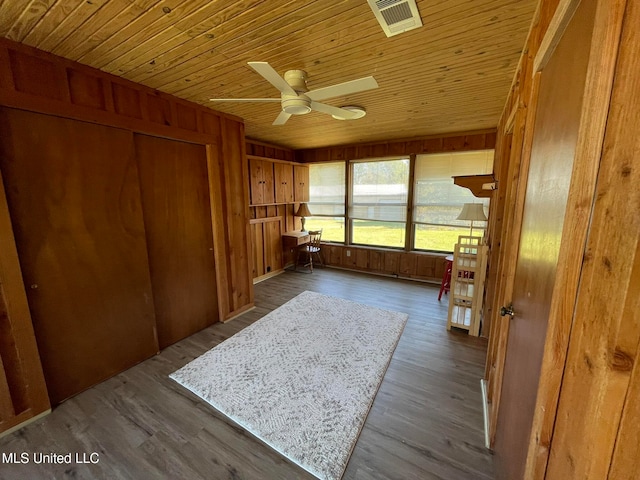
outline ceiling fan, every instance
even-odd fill
[[[340,120],[360,118],[366,113],[362,107],[336,107],[319,102],[319,100],[348,95],[376,88],[378,87],[376,80],[371,76],[309,91],[306,84],[307,74],[304,70],[288,70],[282,78],[268,62],[248,62],[249,66],[281,92],[281,98],[251,98],[229,99],[210,99],[210,101],[221,102],[281,102],[282,110],[272,125],[283,125],[293,115],[301,115],[309,113],[313,110],[331,115],[335,118]]]

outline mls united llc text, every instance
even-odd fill
[[[69,453],[65,454],[53,453],[41,453],[37,452],[33,453],[25,452],[19,453],[13,452],[7,453],[3,452],[1,460],[5,464],[9,463],[14,464],[27,464],[31,463],[38,464],[97,464],[100,460],[98,452],[86,453]]]

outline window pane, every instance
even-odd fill
[[[469,235],[470,231],[470,227],[457,227],[426,225],[417,224],[415,227],[415,237],[414,248],[421,250],[430,250],[448,252],[452,252],[455,244],[457,243],[459,235]],[[482,228],[476,228],[474,224],[473,232],[474,236],[482,236],[484,232]]]
[[[454,205],[416,205],[414,215],[415,222],[422,223],[468,227],[470,226],[470,222],[465,220],[456,220],[457,216],[461,213],[462,208],[462,204]],[[480,203],[480,199],[474,197],[463,203]],[[481,227],[485,226],[484,222],[475,222],[477,226]],[[484,207],[484,212],[486,216],[488,213],[488,208]]]
[[[353,171],[350,213],[351,218],[364,220],[397,221],[405,222],[408,190],[409,160],[405,159],[358,162],[352,164]]]
[[[310,181],[310,196],[308,204],[309,210],[315,215],[320,215],[341,216],[345,214],[345,162],[329,162],[318,164],[311,164],[309,167]]]
[[[352,220],[352,243],[366,245],[388,247],[404,247],[405,239],[405,229],[406,227],[404,222],[388,222],[357,220]]]
[[[428,225],[416,225],[414,248],[431,250],[452,251],[459,234],[469,234],[470,221],[457,220],[464,203],[481,203],[484,207],[485,215],[488,215],[489,198],[476,198],[468,189],[455,185],[452,177],[459,175],[475,175],[492,173],[492,169],[494,150],[486,150],[471,152],[455,152],[442,154],[420,155],[416,157],[414,200],[413,219],[415,223]],[[474,235],[482,235],[487,222],[475,222]],[[428,238],[433,235],[433,239]]]
[[[308,205],[309,211],[314,215],[325,216],[343,216],[345,212],[344,203],[344,197],[342,204],[314,203],[309,202]]]
[[[345,239],[344,218],[342,217],[308,217],[305,222],[305,227],[307,231],[319,230],[322,229],[322,235],[321,240],[324,242],[335,242],[344,243]]]

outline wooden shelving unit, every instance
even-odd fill
[[[279,205],[305,202],[309,201],[309,166],[285,160],[275,159],[254,155],[247,154],[248,164],[250,195],[250,206]]]
[[[481,244],[481,237],[469,236],[460,236],[458,242],[455,246],[450,288],[447,331],[454,327],[467,330],[472,336],[479,336],[481,307],[486,273],[488,247]]]

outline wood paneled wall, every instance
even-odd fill
[[[251,139],[246,139],[246,151],[247,155],[251,155],[268,158],[279,160],[295,161],[295,152],[288,148],[275,145]]]
[[[214,245],[216,261],[217,284],[227,286],[223,291],[219,290],[219,302],[222,320],[228,320],[253,307],[253,293],[251,239],[248,211],[249,198],[248,167],[246,160],[244,124],[224,117],[221,121],[220,142],[214,155],[215,146],[208,146],[210,190],[216,190],[212,195],[212,209],[214,232]]]
[[[328,265],[347,269],[411,279],[440,283],[443,276],[445,265],[445,254],[433,254],[418,252],[408,252],[362,247],[326,244],[322,246],[322,253],[324,261]]]
[[[253,246],[253,275],[254,279],[261,277],[265,278],[281,271],[284,267],[283,258],[283,252],[282,235],[285,230],[283,224],[283,216],[276,216],[274,217],[266,217],[259,219],[253,219],[250,221],[251,227],[251,238]]]
[[[596,94],[588,97],[590,110],[599,111],[602,105],[610,106],[594,119],[592,127],[600,134],[586,134],[583,139],[582,159],[585,169],[571,180],[576,190],[572,199],[576,209],[576,222],[582,220],[585,198],[591,198],[587,234],[580,276],[573,288],[573,275],[567,281],[575,300],[572,321],[566,326],[564,316],[559,314],[557,324],[547,337],[549,342],[553,336],[568,340],[568,349],[560,352],[553,343],[545,354],[539,398],[539,415],[534,421],[530,458],[537,460],[546,455],[532,455],[541,451],[549,456],[545,478],[638,479],[640,462],[640,239],[640,169],[638,163],[640,152],[640,65],[637,60],[640,55],[640,4],[636,1],[602,1],[597,1],[596,28],[603,41],[595,43],[596,69],[588,79]],[[534,461],[531,470],[540,479],[544,461]],[[562,376],[556,373],[558,360],[563,362]],[[552,424],[554,432],[548,443],[546,433]],[[556,307],[558,312],[565,312],[563,300]],[[556,410],[553,424],[547,411]],[[592,157],[599,160],[592,165],[586,160]],[[556,381],[561,381],[559,396]]]
[[[278,228],[281,235],[286,232],[298,230],[302,227],[300,219],[294,215],[300,203],[286,203],[273,205],[253,206],[249,207],[249,213],[252,231],[252,242],[254,258],[253,278],[266,278],[274,272],[282,271],[285,266],[293,262],[294,253],[290,251],[282,251],[282,242],[276,243],[274,229]],[[247,155],[286,161],[293,161],[295,157],[295,152],[288,148],[262,142],[247,138],[246,145]],[[250,180],[247,176],[246,183]]]
[[[442,153],[442,152],[483,150],[496,148],[496,134],[495,130],[475,132],[451,134],[385,142],[345,145],[327,148],[300,150],[295,151],[296,162],[309,163],[327,161],[350,160],[417,154]]]
[[[638,403],[639,313],[640,284],[638,274],[640,227],[637,169],[632,165],[640,150],[636,133],[640,125],[638,98],[640,39],[636,26],[640,21],[640,8],[637,3],[620,0],[598,0],[595,4],[596,11],[580,128],[552,297],[524,478],[534,480],[563,478],[618,479],[636,478],[638,470],[640,424]],[[489,407],[498,409],[502,379],[498,374],[509,329],[509,320],[497,317],[496,309],[509,299],[517,254],[523,203],[536,115],[540,74],[580,2],[571,0],[541,0],[520,65],[498,128],[496,172],[500,187],[507,181],[504,206],[501,219],[493,217],[489,230],[492,253],[491,281],[494,301],[491,314],[496,319],[491,330],[486,377],[495,388]],[[498,464],[498,478],[505,473]]]
[[[0,38],[0,104],[6,106],[118,127],[152,135],[203,144],[218,143],[211,135],[220,135],[215,130],[222,117],[242,122],[240,118],[220,113],[103,72],[24,45]]]
[[[209,146],[209,175],[214,226],[226,231],[215,244],[217,257],[227,259],[228,269],[219,271],[218,285],[223,295],[231,300],[219,302],[221,319],[228,319],[238,314],[252,302],[253,290],[250,274],[250,255],[248,237],[248,188],[246,178],[244,126],[241,119],[197,105],[100,71],[24,45],[0,38],[0,105],[122,128],[136,132]]]
[[[243,120],[230,115],[223,114],[33,48],[0,38],[0,106],[49,115],[55,118],[77,120],[143,134],[205,146],[211,220],[216,273],[218,316],[224,322],[253,306],[252,265],[249,236],[248,193]],[[1,431],[49,409],[42,377],[42,371],[31,329],[31,318],[20,307],[20,296],[24,297],[23,281],[15,258],[7,253],[7,262],[1,269],[3,307],[0,325],[5,340],[16,349],[21,365],[12,361],[10,352],[1,352],[5,369],[22,369],[18,380],[0,380],[0,385],[7,383],[12,396],[0,395],[2,418]],[[8,245],[14,241],[12,230],[3,230]],[[7,209],[5,194],[0,197],[0,207]]]

